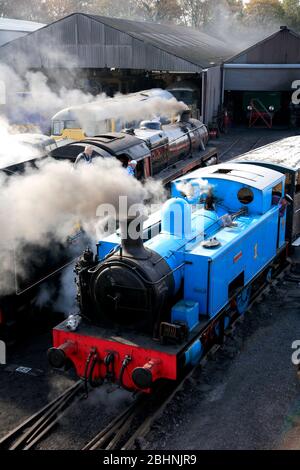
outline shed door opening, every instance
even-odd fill
[[[262,91],[225,91],[224,100],[224,105],[228,110],[231,120],[234,125],[240,125],[249,127],[250,121],[250,108],[258,111],[264,113],[268,112],[272,114],[272,126],[296,127],[300,127],[300,108],[299,106],[294,109],[291,104],[291,91],[278,91],[274,92]],[[258,127],[267,128],[267,126],[260,117],[255,123],[253,127]]]

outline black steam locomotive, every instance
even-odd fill
[[[58,159],[70,159],[74,161],[79,153],[83,151],[86,145],[91,145],[93,149],[93,157],[115,157],[126,167],[130,160],[137,160],[136,178],[140,180],[152,177],[162,180],[165,185],[175,178],[201,166],[217,163],[217,151],[215,147],[207,147],[208,133],[206,126],[201,122],[190,117],[190,111],[185,111],[176,123],[163,125],[158,121],[142,121],[138,129],[127,129],[118,133],[111,132],[93,137],[88,137],[82,140],[70,143],[53,151],[52,156]]]
[[[0,293],[0,339],[4,339],[7,343],[14,342],[20,331],[22,334],[22,326],[28,324],[28,316],[36,311],[37,306],[36,302],[39,289],[43,282],[51,280],[56,283],[59,275],[64,266],[76,258],[85,246],[83,235],[80,230],[76,230],[67,238],[65,243],[58,243],[55,239],[51,240],[50,233],[48,247],[44,248],[28,242],[22,245],[14,246],[13,240],[9,243],[0,239],[0,259],[6,264],[5,268],[1,266]],[[4,155],[0,169],[4,181],[16,176],[20,176],[29,168],[37,169],[37,163],[44,159],[49,158],[52,151],[58,147],[57,143],[52,138],[38,134],[17,134],[11,136],[11,148],[19,149],[16,154],[13,150],[10,155]],[[26,262],[24,258],[24,249],[26,253]],[[12,211],[12,220],[14,215]]]

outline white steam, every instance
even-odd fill
[[[0,79],[6,86],[6,94],[7,116],[10,121],[19,123],[27,124],[28,116],[38,115],[50,125],[50,121],[52,116],[63,108],[100,100],[104,102],[106,94],[99,95],[96,99],[91,93],[84,92],[77,88],[72,84],[68,89],[64,86],[58,87],[54,85],[50,86],[48,82],[48,78],[41,72],[37,72],[27,71],[22,77],[9,66],[2,64],[0,67]]]
[[[268,36],[277,31],[278,31],[282,23],[282,19],[275,18],[271,16],[262,17],[257,17],[251,21],[248,19],[241,16],[239,12],[234,13],[228,5],[227,1],[221,0],[210,0],[211,5],[210,6],[212,13],[212,20],[203,28],[207,33],[224,41],[226,45],[231,47],[232,51],[232,55],[234,55],[257,43]]]
[[[0,210],[1,242],[6,249],[1,251],[1,267],[0,292],[12,290],[11,280],[14,266],[6,248],[14,246],[17,250],[29,244],[47,248],[54,241],[65,243],[68,236],[74,232],[74,228],[80,222],[93,238],[97,209],[100,204],[111,204],[117,211],[119,204],[119,196],[126,196],[128,206],[162,196],[164,192],[161,184],[150,180],[143,185],[133,177],[129,176],[118,160],[98,157],[92,166],[81,164],[75,169],[69,161],[59,161],[48,159],[39,162],[37,169],[28,167],[23,174],[6,177],[2,176],[0,184],[1,212]],[[24,249],[21,264],[18,268],[18,273],[25,276],[28,263],[34,254]]]
[[[130,95],[118,95],[114,98],[99,99],[92,103],[81,106],[73,107],[71,110],[75,118],[87,134],[94,133],[91,129],[91,123],[103,122],[109,119],[120,119],[123,123],[148,119],[152,119],[156,116],[172,117],[177,115],[188,108],[183,102],[179,102],[176,98],[167,99],[157,96],[146,99],[140,99],[139,97]]]
[[[68,86],[53,83],[41,72],[25,71],[22,76],[6,64],[0,64],[0,81],[6,84],[6,116],[12,124],[25,124],[32,118],[39,123],[44,132],[49,132],[51,119],[56,113],[66,108],[70,108],[70,112],[88,134],[94,134],[90,130],[91,123],[98,121],[103,122],[108,119],[122,119],[122,122],[135,121],[152,118],[158,115],[168,117],[176,115],[188,107],[182,102],[178,102],[175,98],[169,100],[158,96],[142,99],[141,96],[123,95],[119,93],[113,98],[107,97],[105,93],[101,93],[96,96],[90,93],[80,90],[71,72]]]
[[[200,198],[201,194],[208,193],[211,191],[212,187],[208,182],[207,180],[204,180],[200,178],[196,178],[198,179],[194,179],[191,181],[179,181],[176,185],[176,189],[184,196],[189,200],[193,200],[197,198]]]
[[[65,269],[60,278],[60,287],[58,297],[55,302],[53,306],[55,311],[64,312],[65,314],[76,313],[77,309],[76,300],[76,289],[74,269],[74,264]]]
[[[15,134],[11,134],[11,127],[5,119],[0,117],[0,139],[1,143],[0,154],[0,169],[3,169],[13,164],[17,164],[37,157],[41,154],[38,149],[29,144],[26,144],[23,140],[23,135]]]

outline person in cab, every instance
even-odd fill
[[[136,160],[132,160],[128,162],[128,165],[126,169],[127,169],[127,173],[132,176],[135,176],[135,172],[137,164]]]
[[[84,162],[88,164],[91,164],[92,162],[93,151],[93,147],[89,145],[87,145],[84,150],[84,151],[79,154],[76,159],[74,164],[75,168],[77,166],[79,162]]]

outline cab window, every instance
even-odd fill
[[[238,192],[237,196],[239,201],[243,204],[248,204],[252,202],[254,198],[254,196],[253,192],[250,188],[246,187],[242,187]]]
[[[65,122],[65,129],[80,129],[81,127],[78,121],[72,120],[68,120],[66,121]]]
[[[135,175],[138,180],[143,180],[144,178],[144,160],[140,160],[137,165]]]
[[[282,189],[283,187],[282,182],[280,182],[272,188],[272,203],[273,205],[277,205],[279,202],[282,196]]]
[[[55,135],[61,135],[64,129],[64,122],[62,121],[53,121],[52,128],[52,134]]]

